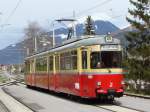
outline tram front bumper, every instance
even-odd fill
[[[107,97],[111,96],[118,97],[122,97],[123,95],[123,89],[113,90],[115,89],[102,90],[104,89],[97,89],[96,94],[99,96],[107,96]]]

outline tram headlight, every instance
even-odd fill
[[[121,83],[123,85],[126,83],[122,80]]]
[[[97,86],[101,86],[101,82],[99,82],[101,81],[97,82]]]

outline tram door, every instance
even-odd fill
[[[55,80],[54,67],[55,69],[54,64],[54,56],[52,55],[50,56],[49,57],[49,67],[48,65],[49,69],[48,68],[49,72],[48,70],[49,74],[49,88],[50,90],[54,90],[55,88]]]
[[[54,81],[55,85],[54,83],[56,92],[59,86],[60,78],[59,80],[60,76],[59,78],[60,74],[59,75],[60,66],[60,61],[59,57],[60,57],[57,53],[55,56],[55,74],[54,72],[55,78],[55,83]]]
[[[35,84],[35,60],[34,59],[30,61],[30,70],[31,78],[30,76],[31,85],[34,86]]]
[[[91,82],[92,84],[92,79],[89,79],[88,75],[90,75],[86,73],[90,72],[90,49],[86,48],[88,49],[84,50],[86,49],[82,50],[82,75],[81,80],[83,85],[82,86],[83,90],[82,88],[83,92],[82,90],[83,96],[85,96],[85,97],[90,95],[91,92],[89,91],[92,91]]]
[[[82,68],[83,70],[87,69],[87,50],[83,50],[82,53]]]

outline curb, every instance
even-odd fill
[[[3,109],[5,112],[10,112],[10,110],[5,106],[7,105],[3,105],[5,104],[0,100],[0,105]]]
[[[125,92],[124,95],[135,97],[143,98],[146,99],[150,99],[150,96],[148,95],[144,95],[131,93]]]

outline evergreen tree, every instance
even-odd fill
[[[93,26],[93,21],[91,17],[92,16],[88,16],[86,20],[85,26],[85,30],[84,34],[87,35],[95,35],[95,32]]]
[[[128,56],[129,77],[136,80],[138,79],[141,80],[150,81],[150,0],[130,0],[130,3],[134,6],[132,9],[128,9],[128,11],[130,15],[131,16],[126,18],[127,20],[131,25],[132,28],[133,26],[134,31],[129,32],[126,36],[126,37],[128,41],[128,46],[127,50],[129,55]]]

